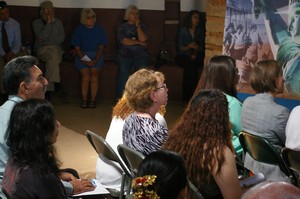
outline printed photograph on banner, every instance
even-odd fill
[[[223,45],[223,54],[228,55],[235,59],[240,76],[238,88],[239,92],[253,93],[250,84],[250,74],[255,63],[259,60],[264,60],[273,59],[278,61],[282,67],[284,83],[284,93],[277,96],[287,98],[300,99],[300,0],[226,0],[226,12]]]

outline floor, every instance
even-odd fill
[[[95,109],[83,109],[79,107],[80,101],[75,99],[66,101],[55,98],[51,100],[55,110],[56,117],[64,127],[68,128],[80,134],[85,134],[85,130],[90,130],[104,137],[105,136],[110,124],[111,118],[112,109],[116,102],[113,100],[105,100],[99,101]],[[184,110],[186,104],[180,101],[169,101],[167,107],[167,111],[165,117],[169,129],[172,129],[178,119]]]

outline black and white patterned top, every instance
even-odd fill
[[[136,115],[136,113],[133,113],[125,119],[125,123],[123,127],[123,143],[131,148],[136,150],[140,152],[145,155],[146,155],[153,151],[160,150],[162,146],[168,138],[168,129],[159,124],[159,123],[156,119],[143,117]]]

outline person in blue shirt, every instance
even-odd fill
[[[10,17],[10,14],[8,6],[6,2],[4,1],[0,1],[0,31],[1,29],[0,36],[0,79],[2,79],[2,72],[4,67],[6,63],[17,56],[17,54],[22,53],[20,52],[21,48],[21,34],[20,25],[17,21]],[[3,46],[2,33],[1,35],[3,25],[5,29],[7,34],[8,45],[5,49]],[[2,94],[3,92],[2,86],[2,81],[0,81],[0,90]]]
[[[134,72],[138,70],[143,67],[147,67],[149,64],[149,56],[147,52],[147,45],[148,38],[145,25],[140,21],[139,15],[139,11],[137,7],[131,4],[126,10],[124,20],[127,21],[119,26],[117,34],[118,50],[118,55],[117,59],[118,59],[119,70],[117,88],[117,97],[121,99],[123,92],[127,80],[132,71]]]
[[[0,107],[0,175],[0,184],[3,178],[4,170],[8,162],[9,148],[6,143],[9,135],[8,125],[10,116],[13,108],[17,104],[22,101],[33,98],[38,99],[44,99],[46,90],[48,85],[48,82],[43,75],[42,71],[36,66],[38,64],[38,60],[31,56],[20,56],[8,62],[4,69],[3,74],[3,81],[4,89],[9,96],[7,101]],[[80,193],[86,191],[92,190],[88,181],[81,180],[75,179],[75,177],[65,172],[63,172],[61,178],[65,188],[68,195]],[[2,191],[2,187],[0,185],[0,198],[5,199],[6,198]]]
[[[205,31],[200,25],[200,14],[198,10],[193,10],[189,12],[184,21],[184,25],[180,30],[178,38],[177,50],[176,61],[179,66],[183,67],[183,101],[188,101],[192,96],[197,84],[199,78],[202,71],[203,65],[205,46]]]
[[[96,15],[94,11],[89,8],[84,8],[81,13],[81,24],[75,30],[72,36],[71,45],[75,47],[76,54],[75,61],[74,59],[76,68],[80,71],[82,79],[81,81],[82,101],[80,105],[81,108],[96,108],[96,98],[98,91],[98,83],[99,71],[103,63],[103,54],[104,48],[107,43],[107,39],[103,28],[96,23]],[[91,99],[88,101],[87,97],[90,86],[91,93],[90,91]]]

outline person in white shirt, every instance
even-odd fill
[[[117,147],[119,144],[123,144],[122,135],[123,126],[125,121],[125,118],[134,111],[127,105],[127,99],[123,96],[118,102],[113,109],[112,120],[108,131],[105,139],[118,155]],[[122,173],[123,172],[119,164],[111,161],[102,156],[97,158],[96,171],[96,177],[106,188],[110,188],[120,190],[121,185]],[[165,112],[165,107],[161,107],[160,112],[155,115],[156,120],[163,126],[167,128],[167,124],[163,116]]]

